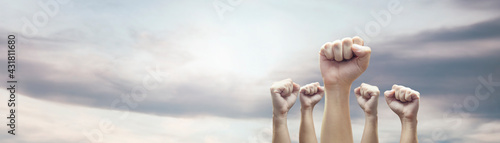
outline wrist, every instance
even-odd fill
[[[377,116],[378,115],[376,106],[375,109],[371,109],[366,107],[365,108],[364,110],[365,116]]]
[[[314,106],[301,106],[301,112],[312,111],[314,108]]]
[[[282,118],[286,119],[287,115],[288,112],[286,111],[282,111],[274,109],[273,110],[273,118]]]
[[[331,105],[340,106],[344,107],[349,105],[349,99],[350,89],[350,85],[334,85],[336,86],[329,85],[325,85],[325,104]]]
[[[417,119],[415,118],[410,118],[402,117],[404,118],[400,118],[402,125],[415,125],[415,127],[418,123]]]
[[[302,117],[307,116],[312,116],[313,111],[313,107],[302,107],[301,110],[301,115]]]
[[[285,114],[285,116],[281,115],[274,115],[273,113],[273,128],[281,128],[286,127],[287,123],[287,118]]]
[[[347,96],[348,98],[350,91],[351,85],[325,85],[325,96],[337,95],[342,96]]]
[[[350,89],[350,88],[352,84],[353,83],[345,83],[329,84],[326,83],[324,84],[325,90],[332,89],[337,90],[344,89],[348,88],[346,89]]]
[[[378,118],[378,114],[375,112],[369,112],[371,113],[365,112],[365,118],[370,119],[377,119]]]

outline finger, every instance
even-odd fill
[[[375,86],[367,84],[368,85],[371,92],[371,96],[379,96],[380,95],[380,91],[377,86]]]
[[[376,89],[377,95],[380,95],[380,91],[378,87],[376,86],[375,85]]]
[[[320,54],[322,58],[323,56],[326,57],[326,45],[327,47],[326,42],[320,49],[319,55]]]
[[[406,95],[405,98],[405,99],[407,102],[411,102],[412,101],[413,91],[412,90],[408,90],[405,95]]]
[[[290,78],[286,79],[285,79],[274,83],[272,86],[271,90],[275,90],[270,92],[273,92],[282,96],[284,96],[288,95],[291,91],[289,88],[291,85],[292,81]]]
[[[272,95],[278,95],[282,94],[283,90],[284,90],[284,86],[283,86],[276,85],[280,83],[275,83],[275,85],[274,83],[270,89]]]
[[[285,94],[285,96],[290,94],[293,89],[293,87],[291,83],[286,83],[285,85],[285,89],[283,93],[282,94],[283,97]]]
[[[343,60],[342,44],[340,40],[335,40],[333,43],[333,47],[332,45],[333,51],[334,59],[339,62]]]
[[[317,93],[318,91],[319,83],[317,82],[315,83],[314,84],[314,85],[312,89],[313,89],[313,93]]]
[[[408,90],[407,88],[402,88],[402,90],[401,88],[399,92],[400,96],[399,98],[401,102],[407,102],[406,97],[407,95],[406,94]]]
[[[384,94],[387,104],[389,104],[393,99],[394,101],[394,95],[395,97],[394,90],[388,90],[384,92]]]
[[[395,92],[395,96],[394,96],[396,100],[400,101],[400,89],[396,89]]]
[[[375,94],[374,96],[379,96],[380,94],[380,89],[379,91],[378,87],[375,87],[374,95]]]
[[[308,95],[312,95],[313,94],[310,84],[308,87],[307,85]]]
[[[277,83],[276,82],[272,84],[270,88],[270,92],[272,93],[276,93],[277,89],[276,85]]]
[[[360,86],[360,94],[362,97],[365,93],[365,88],[362,86]]]
[[[353,42],[354,41],[350,38],[345,38],[342,40],[342,44],[343,50],[342,48],[343,54],[343,58],[347,60],[352,58],[353,56],[352,50],[351,49]]]
[[[291,89],[292,93],[298,93],[300,89],[300,85],[296,83],[292,83],[293,87],[292,85],[292,91]]]
[[[333,44],[330,42],[326,42],[328,43],[325,43],[322,49],[324,50],[324,53],[326,57],[328,60],[332,60],[334,56],[333,53],[332,48]]]
[[[392,87],[392,90],[396,91],[395,92],[395,97],[397,100],[401,100],[398,98],[400,98],[399,94],[400,96],[400,90],[403,86],[398,85],[394,84]]]
[[[303,94],[307,94],[305,88],[306,87],[301,87],[301,88],[299,92],[299,93]]]
[[[318,86],[318,88],[317,86],[318,90],[317,94],[320,94],[322,97],[324,92],[324,87]]]
[[[411,89],[408,94],[410,99],[413,100],[419,100],[420,98],[420,93],[419,92],[412,89]]]
[[[314,93],[311,91],[311,87],[310,86],[306,86],[308,87],[306,88],[308,92],[308,95],[310,95]]]
[[[397,90],[401,88],[402,86],[395,84],[392,86],[392,89]]]
[[[354,92],[357,97],[361,96],[360,89],[360,87],[358,87],[354,89]]]
[[[371,48],[370,48],[366,46],[362,46],[357,44],[353,44],[355,45],[352,45],[352,52],[353,52],[355,56],[359,57],[359,62],[358,64],[364,69],[366,69],[368,66],[370,58],[371,52]]]
[[[375,90],[371,90],[370,96],[379,96],[380,95],[380,91],[377,89]]]
[[[366,90],[366,94],[363,95],[364,98],[369,99],[371,98],[371,94],[374,92],[370,90]]]
[[[387,99],[395,98],[395,91],[393,90],[388,90],[384,92],[384,95],[386,99]]]
[[[412,94],[413,94],[413,98],[411,99],[418,99],[419,101],[420,97],[420,93],[417,91],[413,91]]]
[[[358,36],[357,36],[353,37],[352,41],[353,39],[353,44],[355,44],[359,45],[364,46],[364,42],[363,39]]]
[[[291,80],[287,82],[286,85],[286,92],[287,90],[286,95],[287,95],[291,94],[293,91],[293,87],[294,89],[293,85],[294,86],[292,81]]]

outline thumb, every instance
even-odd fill
[[[358,87],[354,89],[354,92],[356,96],[357,97],[361,96],[361,94],[360,89],[362,88]]]
[[[293,88],[292,92],[293,94],[297,94],[300,90],[300,85],[296,83],[293,83]]]
[[[322,97],[324,94],[324,87],[319,86],[316,88],[318,88],[317,92],[318,90],[317,94],[320,94]]]
[[[352,46],[352,50],[354,54],[355,55],[359,58],[358,65],[364,69],[366,69],[368,66],[370,58],[371,52],[371,48],[366,46],[362,46],[357,44],[355,44]]]
[[[388,90],[384,92],[385,99],[388,105],[394,100],[395,92],[395,90]]]
[[[385,98],[387,101],[392,100],[392,99],[396,97],[394,97],[395,95],[395,90],[388,90],[384,92]]]

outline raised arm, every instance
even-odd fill
[[[313,111],[314,107],[322,98],[324,93],[324,89],[322,88],[318,82],[314,83],[312,83],[305,86],[301,88],[300,92],[301,112],[301,119],[299,137],[299,143],[317,143],[317,139],[314,127],[313,116]]]
[[[320,66],[321,72],[325,86],[325,91],[326,95],[325,100],[325,107],[321,135],[321,143],[353,143],[350,115],[349,110],[349,94],[352,82],[356,79],[368,68],[371,50],[369,47],[363,46],[363,40],[357,36],[353,38],[344,38],[342,41],[338,40],[324,44],[320,52]]]
[[[403,86],[397,85],[393,85],[392,89],[384,92],[384,94],[388,105],[399,117],[402,125],[402,129],[400,142],[405,143],[418,143],[417,132],[417,115],[419,106],[420,94],[419,92]]]
[[[273,107],[273,128],[272,143],[289,143],[291,142],[287,126],[287,114],[290,109],[294,104],[297,98],[299,92],[300,86],[292,81],[291,79],[287,79],[280,81],[276,82],[271,86],[270,90],[272,99]]]
[[[380,94],[378,87],[363,83],[361,85],[354,90],[358,103],[365,113],[365,125],[362,138],[360,143],[378,143],[378,118],[377,114],[378,98]]]

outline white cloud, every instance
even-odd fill
[[[466,136],[469,138],[483,142],[500,142],[500,138],[498,137],[500,134],[500,121],[496,120],[498,121],[493,121],[484,123],[478,126],[477,127],[473,132],[472,134]]]
[[[109,143],[118,142],[180,142],[184,143],[197,142],[250,142],[250,139],[258,137],[261,134],[267,134],[266,129],[270,129],[270,119],[234,119],[210,116],[203,116],[188,118],[179,118],[160,116],[130,112],[124,119],[119,118],[125,113],[118,111],[78,106],[58,103],[36,99],[18,94],[17,121],[16,136],[2,134],[1,142],[89,142],[88,138],[85,133],[92,135],[91,139],[99,140],[102,134],[102,141]],[[100,127],[100,123],[107,121],[114,126],[110,129]],[[8,110],[6,106],[0,106],[0,114],[3,118]],[[1,126],[1,130],[6,131],[8,126]],[[7,94],[7,90],[0,90],[3,95]],[[6,100],[4,95],[0,100]]]

